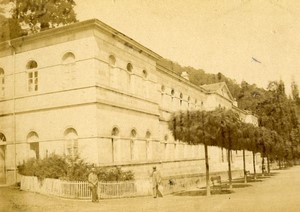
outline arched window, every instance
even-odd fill
[[[111,139],[111,143],[112,147],[111,145],[112,151],[112,162],[116,161],[115,160],[115,150],[116,152],[115,147],[116,149],[115,144],[114,137],[118,136],[119,134],[119,129],[116,127],[114,127],[111,132],[111,134],[113,137]]]
[[[174,96],[175,92],[173,88],[171,91],[171,95]]]
[[[33,158],[39,159],[39,137],[37,133],[33,131],[31,132],[27,135],[27,142],[29,143],[30,151],[30,157],[35,157]]]
[[[136,137],[137,133],[135,129],[132,129],[130,135],[131,135],[130,146],[130,154],[131,160],[133,160],[135,156],[134,153],[134,138]]]
[[[64,54],[62,58],[62,63],[65,64],[74,63],[75,61],[75,56],[72,52],[68,52]]]
[[[0,96],[4,96],[5,90],[5,80],[4,71],[1,67],[0,70]]]
[[[111,66],[115,66],[116,60],[116,58],[112,55],[110,55],[109,58],[109,65]]]
[[[128,73],[129,72],[132,72],[133,67],[131,63],[128,63],[126,68],[127,68]]]
[[[63,55],[62,60],[64,76],[64,86],[67,87],[72,84],[72,81],[76,79],[75,72],[76,59],[75,55],[71,52],[68,52]]]
[[[146,159],[150,159],[151,158],[150,147],[150,141],[149,140],[151,136],[151,133],[148,129],[145,136],[146,140]]]
[[[73,157],[77,156],[79,152],[78,151],[78,135],[75,129],[71,128],[67,128],[69,129],[65,130],[64,135],[65,140],[66,144],[66,151],[67,155],[69,155]]]
[[[37,91],[38,89],[38,73],[37,69],[38,65],[36,61],[32,60],[28,62],[26,66],[28,75],[28,91],[32,92],[33,91]]]
[[[146,133],[146,137],[145,135],[146,139],[149,139],[151,137],[151,133],[152,132],[148,131]]]
[[[174,97],[175,92],[174,89],[171,89],[171,92],[172,102]]]
[[[32,60],[28,62],[26,66],[27,69],[34,69],[38,67],[38,65],[36,61]]]
[[[147,79],[148,75],[147,71],[145,70],[143,70],[143,78],[146,79]]]
[[[119,134],[119,129],[116,127],[115,126],[112,130],[111,135],[114,136],[118,136]]]
[[[167,133],[164,137],[164,141],[167,142],[168,141],[168,137]]]
[[[131,137],[134,138],[136,137],[137,133],[135,129],[132,129],[131,132]]]
[[[182,105],[183,99],[183,95],[184,94],[180,93],[180,105]]]
[[[0,133],[0,143],[6,143],[6,138],[4,134],[2,133]]]

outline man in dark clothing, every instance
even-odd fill
[[[98,189],[98,178],[96,173],[95,172],[95,168],[93,168],[92,167],[91,172],[88,176],[89,187],[91,191],[92,195],[92,202],[96,202],[100,201],[98,199],[97,187]]]

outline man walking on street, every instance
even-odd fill
[[[95,168],[93,168],[92,167],[91,172],[88,176],[89,187],[91,191],[92,195],[92,202],[96,202],[100,201],[98,199],[97,187],[98,189],[98,179],[97,175],[95,171]]]
[[[153,167],[153,172],[151,173],[153,188],[153,197],[155,198],[159,197],[163,197],[163,196],[160,190],[159,191],[159,186],[161,182],[161,177],[160,172],[156,170],[156,167]]]

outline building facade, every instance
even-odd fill
[[[89,162],[99,166],[120,166],[134,171],[136,178],[146,178],[152,165],[159,165],[164,176],[174,176],[184,174],[194,174],[204,172],[204,151],[202,145],[192,146],[175,140],[168,128],[167,122],[172,112],[179,110],[211,110],[217,107],[231,108],[239,112],[242,119],[251,123],[258,122],[254,116],[238,108],[225,83],[220,83],[198,87],[189,82],[188,78],[177,75],[160,64],[161,56],[98,20],[90,20],[0,43],[0,183],[12,184],[17,181],[17,166],[30,157],[43,158],[52,153],[72,155],[77,155]],[[210,147],[212,171],[226,171],[226,162],[223,150],[215,147]]]

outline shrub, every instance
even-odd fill
[[[35,158],[32,158],[28,159],[25,163],[25,161],[22,162],[24,163],[18,166],[18,170],[19,174],[26,176],[36,176],[35,172],[37,169],[38,164],[38,160],[34,159]]]
[[[98,174],[99,181],[108,182],[125,181],[134,180],[134,173],[131,171],[124,171],[119,167],[114,167],[112,168],[99,168],[96,170],[97,176]]]
[[[41,159],[36,159],[32,158],[28,160],[22,164],[18,166],[18,170],[19,174],[27,176],[35,176],[42,180],[46,178],[60,179],[72,181],[86,181],[90,172],[92,165],[86,162],[78,156],[77,157],[65,156],[61,156],[54,154],[50,154],[47,158]],[[95,169],[100,181],[108,182],[119,181],[134,180],[134,175],[132,171],[123,171],[120,167],[110,168],[105,168],[99,167]]]
[[[43,159],[36,159],[32,158],[28,160],[21,165],[18,166],[18,170],[19,174],[27,176],[35,176],[42,180],[42,179],[46,178],[50,178],[57,179],[66,175],[67,171],[67,164],[65,160],[62,156],[52,154],[48,157]]]
[[[66,179],[72,181],[83,181],[87,180],[89,172],[91,165],[87,164],[89,163],[84,162],[84,160],[79,158],[79,156],[76,156],[75,158],[68,156],[66,157],[67,169]]]

